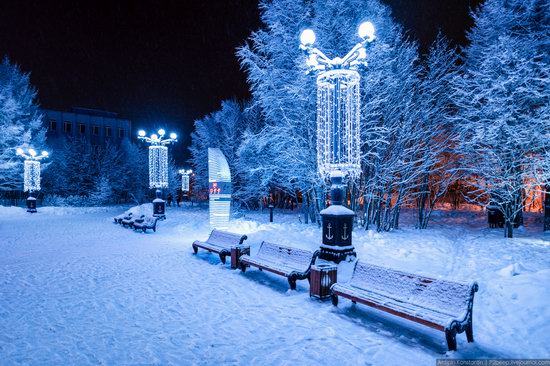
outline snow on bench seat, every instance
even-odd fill
[[[134,231],[135,230],[141,230],[145,233],[147,229],[152,229],[155,233],[156,231],[156,227],[159,217],[147,216],[142,219],[136,219],[133,224]]]
[[[247,236],[245,235],[236,234],[214,229],[211,233],[209,237],[205,242],[197,240],[193,242],[192,246],[195,254],[198,252],[198,248],[202,248],[210,252],[218,253],[221,261],[224,265],[226,262],[226,256],[231,255],[231,247],[242,245]]]
[[[332,300],[334,305],[338,305],[338,296],[342,296],[389,313],[408,319],[445,332],[448,344],[450,350],[456,350],[456,334],[465,331],[469,342],[473,342],[472,311],[474,294],[478,288],[476,282],[469,284],[431,278],[398,271],[357,261],[351,280],[347,283],[336,283],[331,288]]]
[[[260,246],[258,253],[254,256],[246,255],[241,256],[240,260],[241,270],[244,272],[247,266],[254,266],[282,276],[287,277],[291,289],[296,289],[296,280],[301,279],[309,279],[309,274],[311,266],[315,261],[318,255],[318,251],[314,252],[301,249],[288,247],[263,241]]]
[[[133,216],[133,212],[132,212],[129,210],[119,215],[114,217],[114,222],[118,224],[121,224],[121,221],[124,219],[129,219]]]

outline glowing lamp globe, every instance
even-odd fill
[[[144,137],[146,134],[147,133],[143,130],[140,130],[138,133],[139,136]]]
[[[42,156],[47,157],[48,157],[49,153],[46,151],[42,151]]]
[[[374,39],[375,31],[374,25],[371,22],[367,21],[362,23],[359,27],[358,32],[359,37],[363,39],[367,38],[370,39]]]
[[[30,149],[28,150],[30,155],[34,157],[35,155],[36,157],[36,151],[34,149]]]
[[[156,140],[158,139],[158,135],[154,134],[152,134],[151,137],[151,139]]]
[[[174,133],[171,133],[170,136],[171,139],[176,139],[177,137],[178,136]]]
[[[158,133],[160,136],[164,136],[165,135],[165,131],[164,129],[160,129],[159,128]]]
[[[301,33],[300,40],[302,44],[306,46],[311,45],[314,43],[315,43],[316,37],[314,31],[310,29],[306,29]]]
[[[18,155],[22,155],[24,152],[22,148],[17,148],[16,152]]]

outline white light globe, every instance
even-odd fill
[[[359,27],[358,32],[359,37],[363,38],[374,38],[375,30],[374,26],[371,22],[367,21],[362,23]]]
[[[170,136],[171,139],[176,139],[177,137],[178,136],[174,133],[171,133]]]
[[[18,155],[22,155],[24,152],[22,148],[18,148],[17,147],[16,152]]]
[[[47,157],[49,154],[47,151],[42,151],[42,156]]]
[[[143,130],[140,130],[138,133],[139,136],[144,137],[146,134],[147,133]]]
[[[36,151],[33,149],[29,149],[28,151],[30,155],[34,157],[35,155],[36,157]]]
[[[151,137],[151,139],[156,140],[158,139],[158,135],[156,134],[152,134]]]
[[[303,45],[311,45],[315,42],[316,38],[314,31],[310,29],[306,29],[301,33],[300,38],[300,40]]]
[[[164,129],[160,129],[159,128],[158,133],[160,136],[164,136],[165,135],[165,131]]]

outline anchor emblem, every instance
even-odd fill
[[[350,238],[349,237],[347,234],[347,228],[348,228],[346,223],[344,223],[343,228],[343,235],[341,236],[342,240],[346,240]]]
[[[331,240],[335,237],[331,234],[331,230],[332,226],[331,223],[328,223],[327,225],[328,235],[327,233],[326,238],[329,240]]]

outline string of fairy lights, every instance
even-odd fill
[[[365,22],[359,26],[358,33],[362,40],[358,43],[343,57],[328,58],[323,52],[313,46],[316,39],[314,31],[310,29],[304,30],[300,37],[301,47],[306,56],[307,73],[318,72],[317,83],[317,153],[318,171],[323,176],[327,176],[335,172],[340,172],[348,176],[355,176],[361,171],[360,162],[361,153],[360,136],[360,75],[357,70],[367,67],[365,46],[376,38],[373,23]]]
[[[168,150],[166,146],[177,141],[177,136],[174,132],[170,134],[169,138],[164,138],[166,133],[164,129],[159,129],[157,134],[153,134],[149,137],[146,136],[146,132],[143,130],[138,131],[138,139],[143,140],[150,144],[149,149],[149,184],[150,188],[159,189],[168,188]]]
[[[24,166],[24,192],[33,192],[40,191],[41,187],[41,165],[40,160],[48,157],[50,153],[43,151],[39,156],[34,149],[30,148],[26,151],[22,148],[18,148],[16,151],[17,155],[22,157],[25,159]]]

